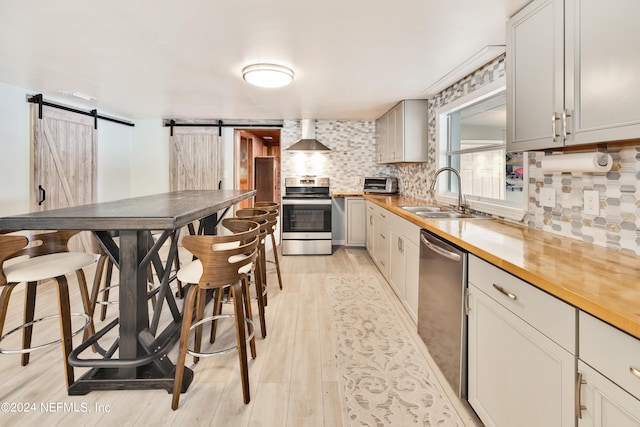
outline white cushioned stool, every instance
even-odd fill
[[[72,349],[72,337],[85,329],[85,338],[93,332],[92,309],[82,268],[94,262],[96,257],[92,254],[77,252],[69,252],[67,244],[70,238],[79,231],[65,231],[42,233],[27,236],[15,235],[0,235],[0,286],[2,290],[0,297],[0,334],[2,334],[9,305],[10,296],[14,288],[21,283],[26,283],[24,311],[24,323],[1,336],[0,342],[10,334],[22,330],[22,348],[13,350],[0,348],[0,354],[21,353],[21,365],[26,366],[29,361],[29,352],[62,343],[63,361],[67,389],[74,381],[73,369],[67,361]],[[37,283],[53,279],[57,286],[59,314],[34,319]],[[56,317],[60,319],[60,338],[51,342],[35,346],[31,345],[33,324]],[[76,272],[84,308],[84,313],[71,313],[68,285],[66,274]],[[84,323],[81,328],[74,332],[71,331],[71,315],[83,317]],[[28,243],[35,243],[31,247]]]

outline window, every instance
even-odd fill
[[[526,191],[525,178],[526,158],[522,153],[506,153],[506,99],[504,79],[500,79],[437,110],[437,120],[436,124],[438,151],[437,162],[438,168],[448,166],[460,171],[462,192],[468,206],[475,210],[518,220],[522,219],[525,211]],[[455,203],[457,199],[457,180],[451,174],[443,173],[438,179],[436,199],[448,203]]]

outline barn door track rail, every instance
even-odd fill
[[[38,104],[39,109],[38,112],[38,118],[42,120],[43,114],[43,106],[46,106],[63,110],[83,115],[89,116],[94,118],[94,129],[97,129],[98,119],[104,120],[128,126],[135,127],[134,123],[109,117],[107,116],[99,115],[96,109],[88,111],[78,109],[67,106],[46,101],[44,101],[42,93],[27,98],[27,102]]]
[[[280,123],[276,124],[262,123],[225,123],[221,120],[214,121],[214,123],[178,123],[173,119],[172,119],[165,123],[165,127],[170,127],[170,136],[174,136],[174,132],[173,134],[174,127],[218,127],[218,132],[219,136],[222,136],[222,127],[245,128],[281,128],[284,126]]]

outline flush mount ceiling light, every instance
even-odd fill
[[[294,77],[294,72],[290,69],[286,67],[274,64],[254,64],[244,67],[242,70],[243,79],[253,85],[268,88],[275,88],[285,86],[291,83]]]

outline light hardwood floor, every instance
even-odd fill
[[[18,355],[0,355],[0,403],[7,403],[17,412],[7,412],[5,404],[0,412],[1,425],[33,426],[42,424],[53,425],[181,425],[250,426],[343,426],[343,414],[339,389],[328,297],[323,285],[325,277],[330,274],[360,274],[378,277],[407,327],[427,358],[426,349],[418,337],[413,324],[364,250],[336,247],[332,256],[288,256],[280,258],[284,288],[280,291],[275,273],[270,271],[268,279],[267,339],[257,338],[257,358],[249,361],[251,396],[250,404],[243,404],[236,353],[203,359],[194,365],[190,357],[186,360],[195,373],[193,383],[181,397],[179,410],[171,411],[171,395],[162,390],[132,391],[95,391],[83,396],[68,396],[63,381],[60,347],[33,353],[28,367],[21,367]],[[39,287],[36,316],[56,312],[56,295],[53,285],[45,284]],[[22,293],[15,290],[6,329],[21,322]],[[37,323],[40,338],[59,335],[57,321]],[[73,312],[81,309],[76,282],[70,278]],[[234,342],[234,334],[221,332],[216,346]],[[469,425],[473,424],[464,407],[456,405],[459,413]],[[0,343],[1,348],[19,346],[18,341],[13,339]],[[109,306],[108,320],[117,314],[117,306]],[[86,269],[87,281],[93,280],[93,266]],[[84,371],[76,368],[76,379]],[[97,328],[102,324],[96,312]],[[173,361],[176,357],[175,350],[169,356]],[[257,321],[257,311],[254,304],[254,317]]]

